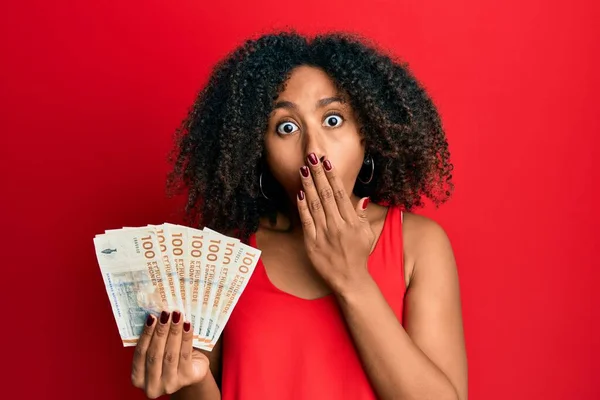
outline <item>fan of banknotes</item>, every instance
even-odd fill
[[[181,311],[185,320],[190,321],[194,331],[194,347],[210,351],[214,347],[258,262],[262,252],[235,239],[206,228],[200,230],[179,225],[164,223],[164,224],[108,230],[94,237],[94,244],[98,261],[121,338],[124,346],[135,346],[144,326],[148,313],[158,316],[162,310]]]

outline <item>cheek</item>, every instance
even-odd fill
[[[353,189],[360,170],[362,166],[363,162],[363,156],[358,156],[356,157],[352,157],[352,159],[347,159],[348,163],[344,171],[343,181],[345,188],[348,193],[351,193]]]
[[[290,190],[295,189],[300,186],[299,168],[303,165],[302,156],[295,152],[286,152],[284,148],[270,150],[266,159],[270,172],[273,176],[284,188]]]
[[[330,154],[329,158],[337,164],[335,164],[339,171],[345,184],[349,185],[353,185],[356,178],[362,166],[364,158],[364,150],[362,146],[359,142],[354,142],[349,145],[334,147],[335,150]]]

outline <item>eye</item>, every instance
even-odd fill
[[[288,121],[286,121],[278,125],[276,129],[277,133],[284,135],[288,135],[293,133],[298,129],[297,125],[292,122]]]
[[[341,126],[343,122],[343,118],[341,115],[337,114],[330,114],[325,118],[326,124],[330,127],[337,127]]]

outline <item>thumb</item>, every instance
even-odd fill
[[[357,205],[356,208],[356,212],[358,217],[361,222],[367,221],[366,210],[368,205],[370,201],[370,197],[364,197],[359,200]]]
[[[210,372],[210,361],[206,355],[197,349],[193,349],[191,363],[191,372],[192,382],[195,383],[201,382]]]

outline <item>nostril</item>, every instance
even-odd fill
[[[325,157],[326,156],[321,156],[319,160],[322,162],[324,161]]]

